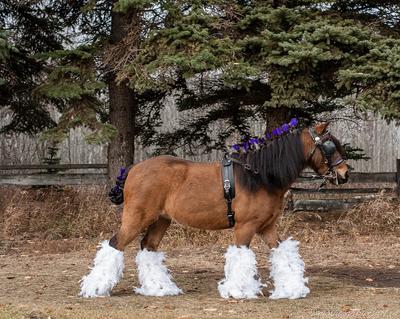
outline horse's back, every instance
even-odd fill
[[[212,163],[196,162],[168,155],[162,155],[145,160],[135,165],[130,171],[128,175],[125,188],[129,191],[130,188],[137,188],[146,189],[149,187],[163,187],[159,190],[168,191],[181,186],[188,179],[207,179],[207,176],[211,174],[214,180],[215,178],[218,165],[216,162]]]

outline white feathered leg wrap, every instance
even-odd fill
[[[226,298],[232,297],[237,299],[244,298],[257,298],[258,295],[262,295],[262,290],[263,285],[258,275],[256,259],[254,252],[245,246],[238,247],[236,246],[230,246],[225,255],[226,260],[224,269],[225,271],[225,278],[218,283],[218,289],[221,297]]]
[[[94,260],[94,265],[89,274],[83,277],[81,281],[81,290],[79,295],[83,297],[88,297],[109,296],[112,289],[119,281],[123,277],[124,263],[124,256],[122,252],[110,246],[108,241],[102,241],[101,247],[98,251]]]
[[[286,240],[281,242],[277,248],[272,249],[270,257],[270,261],[271,269],[270,276],[273,280],[275,288],[269,298],[274,299],[288,298],[291,299],[304,298],[309,294],[310,290],[306,285],[308,282],[308,278],[304,278],[304,262],[299,254],[299,242],[292,239],[291,237]]]
[[[137,254],[136,261],[138,272],[139,281],[142,287],[134,289],[136,293],[149,296],[158,296],[177,295],[182,293],[182,290],[178,288],[172,280],[171,276],[167,268],[163,263],[165,259],[164,253],[149,251],[147,249],[143,249]]]

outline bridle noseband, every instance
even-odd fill
[[[329,131],[328,131],[321,135],[318,135],[313,128],[309,128],[309,132],[311,136],[314,143],[314,147],[309,156],[307,161],[311,160],[317,148],[321,151],[321,153],[325,160],[325,162],[328,166],[328,170],[323,174],[321,176],[324,180],[323,186],[327,180],[334,180],[336,185],[338,183],[338,179],[337,174],[334,170],[334,168],[346,160],[342,155],[334,162],[332,160],[332,156],[337,150],[336,144],[334,142],[332,136]]]

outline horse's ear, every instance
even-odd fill
[[[330,122],[324,122],[317,124],[314,129],[317,134],[319,135],[323,134],[326,130]]]

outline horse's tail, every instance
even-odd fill
[[[116,185],[109,191],[108,196],[113,203],[118,205],[123,203],[124,199],[123,196],[123,192],[125,181],[127,177],[128,173],[132,166],[130,166],[126,168],[120,168],[120,171],[118,176],[116,180]]]

